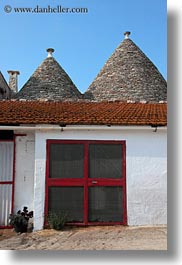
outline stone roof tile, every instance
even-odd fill
[[[83,97],[78,90],[73,82],[68,75],[64,70],[53,57],[49,54],[48,56],[36,70],[27,82],[20,91],[16,94],[15,98],[18,99],[41,100],[41,99],[56,100],[65,100],[67,99],[72,100],[76,100]]]
[[[158,102],[162,100],[167,101],[167,84],[165,80],[156,67],[151,61],[140,49],[129,37],[128,35],[117,48],[112,55],[105,64],[95,79],[89,87],[85,93],[84,97],[88,99],[97,101],[108,100],[125,100],[140,101],[142,100],[150,102]]]

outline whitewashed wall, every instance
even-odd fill
[[[31,133],[23,132],[27,135],[25,136],[20,136],[16,137],[16,151],[15,172],[15,193],[14,210],[16,213],[18,209],[22,210],[23,207],[26,206],[28,207],[28,210],[33,210],[34,204],[33,206],[34,196],[34,174],[35,152],[35,133]]]
[[[127,211],[128,225],[142,225],[167,224],[167,134],[166,129],[161,128],[154,132],[154,129],[150,128],[151,129],[138,128],[130,130],[126,128],[116,129],[111,128],[96,130],[92,129],[82,130],[67,130],[67,128],[63,130],[52,132],[44,130],[35,133],[35,172],[34,195],[34,213],[35,211],[34,223],[35,231],[43,228],[44,215],[45,191],[46,146],[46,139],[52,139],[96,140],[126,140],[126,166],[127,188]],[[31,185],[28,186],[24,183],[29,194],[33,194],[32,187]],[[31,174],[33,173],[33,169],[31,169]],[[25,139],[21,141],[26,141]]]
[[[161,131],[155,132],[137,132],[128,133],[127,142],[127,166],[126,170],[127,182],[127,205],[128,225],[144,225],[163,224],[167,224],[167,139],[166,132]]]

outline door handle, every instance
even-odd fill
[[[97,184],[99,182],[94,180],[93,179],[92,184]]]

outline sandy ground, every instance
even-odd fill
[[[69,250],[167,250],[167,226],[143,227],[135,227],[113,226],[95,226],[97,227],[71,228],[67,228],[62,231],[48,230],[49,229],[30,233],[25,233],[18,235],[12,230],[0,230],[0,250]]]

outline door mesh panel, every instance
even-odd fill
[[[83,187],[49,187],[49,212],[55,212],[59,213],[62,212],[68,214],[68,221],[71,222],[83,222],[83,215],[84,211],[83,206],[83,197],[84,191]]]
[[[52,178],[83,178],[84,172],[84,145],[82,144],[51,144],[50,149],[50,162],[49,177]]]
[[[89,177],[92,178],[121,178],[122,176],[122,145],[118,144],[90,144],[89,149]]]
[[[90,187],[89,190],[89,221],[92,222],[122,222],[123,220],[123,192],[122,187]]]

